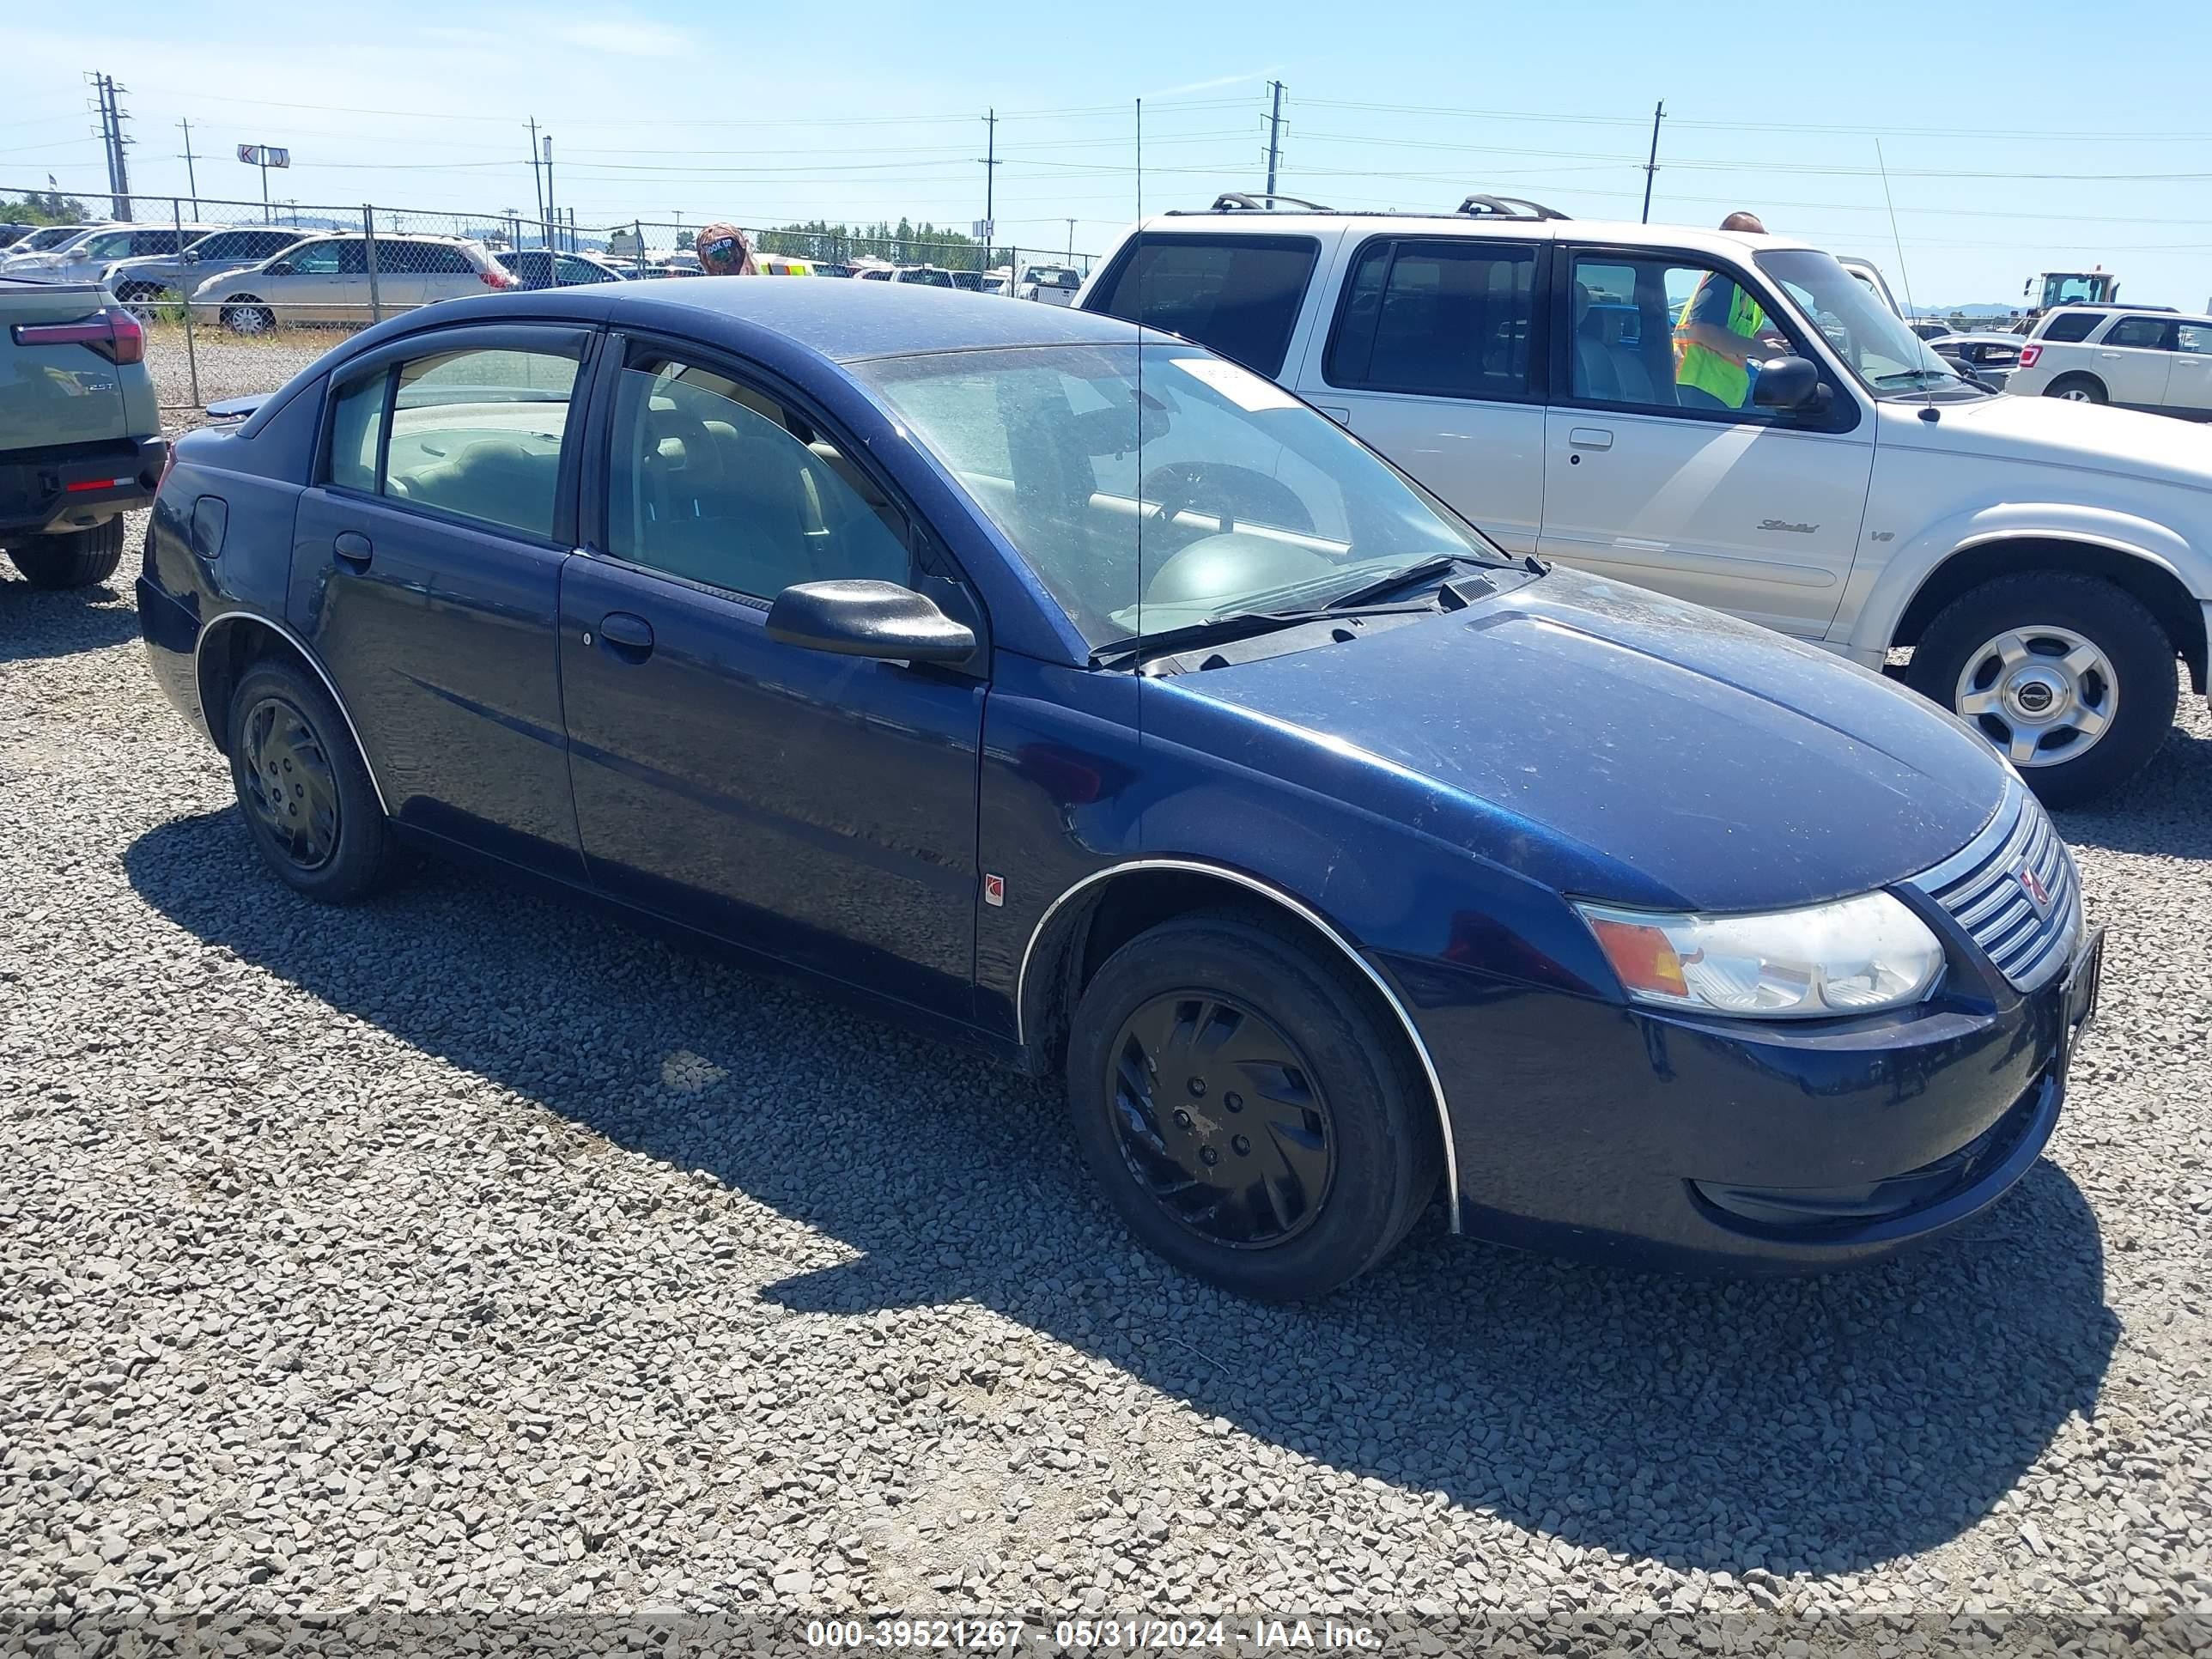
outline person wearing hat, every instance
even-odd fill
[[[732,224],[719,222],[708,226],[697,234],[694,246],[704,272],[710,276],[735,276],[759,274],[752,251],[742,230]]]

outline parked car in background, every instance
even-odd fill
[[[0,249],[10,249],[39,228],[23,222],[0,222]]]
[[[1027,267],[1016,290],[1017,297],[1056,306],[1069,306],[1081,286],[1082,279],[1079,273],[1067,266],[1046,264]]]
[[[1184,1270],[1258,1298],[1318,1295],[1382,1261],[1442,1189],[1455,1231],[1628,1264],[1811,1271],[1878,1258],[1981,1214],[2033,1167],[2062,1109],[2070,1050],[2095,1005],[2100,951],[2069,853],[2034,800],[1987,744],[1893,683],[1708,611],[1506,555],[1324,416],[1228,360],[1103,317],[803,283],[727,282],[465,301],[388,324],[323,356],[234,431],[186,434],[156,507],[137,596],[149,667],[169,701],[228,757],[242,825],[271,878],[326,902],[368,893],[407,843],[522,869],[1065,1083],[1075,1143],[1134,1237]],[[221,539],[201,528],[208,502],[230,504]]]
[[[2042,319],[2044,330],[2024,344],[2008,391],[2023,396],[2040,396],[2090,404],[2105,404],[2198,421],[2212,420],[2212,316],[2191,316],[2167,312],[2118,309],[2095,313],[2054,312]]]
[[[155,304],[173,295],[180,298],[203,283],[275,258],[315,233],[287,227],[245,227],[219,230],[195,240],[177,253],[134,256],[114,262],[101,273],[102,279],[120,301],[144,317]]]
[[[116,227],[106,221],[85,225],[46,227],[22,239],[0,258],[0,276],[20,276],[23,270],[42,264],[50,255],[64,254],[85,240]]]
[[[629,270],[628,275],[633,280],[657,280],[701,276],[704,275],[703,270],[696,264],[687,264],[669,261],[648,261],[644,265]]]
[[[88,235],[51,252],[8,263],[7,274],[22,280],[58,282],[103,281],[109,268],[124,260],[155,255],[173,258],[183,246],[208,234],[216,227],[187,223],[184,225],[118,225]]]
[[[2023,342],[2020,336],[2010,333],[1944,333],[1928,339],[1928,343],[1937,354],[1957,366],[1966,377],[1991,392],[2005,391],[2008,379],[2021,361]]]
[[[195,311],[213,316],[234,333],[261,333],[282,325],[368,325],[378,310],[388,314],[482,291],[510,289],[520,285],[481,243],[471,240],[422,234],[379,235],[374,239],[375,270],[371,278],[369,240],[358,232],[312,235],[274,259],[203,283],[191,296]]]
[[[149,503],[167,457],[141,325],[94,283],[34,283],[0,277],[0,544],[25,579],[43,588],[77,587],[104,580],[116,570],[124,546],[125,514]]]
[[[2200,435],[2148,417],[1991,396],[1967,382],[1825,252],[1787,238],[1570,219],[1551,209],[1426,216],[1231,209],[1150,219],[1127,234],[1082,292],[1086,308],[1148,321],[1245,362],[1330,412],[1508,546],[1725,610],[1882,670],[1893,650],[1911,649],[1908,682],[1980,730],[2050,801],[2089,799],[2136,773],[2166,738],[2176,705],[2177,659],[2207,690],[2207,615],[2212,602],[2212,454]],[[1697,342],[1756,315],[1733,358]]]
[[[500,266],[515,277],[519,289],[531,292],[556,287],[584,286],[629,279],[635,270],[590,254],[568,252],[540,248],[499,251],[494,257]]]

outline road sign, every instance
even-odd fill
[[[971,222],[971,234],[975,240],[988,243],[994,237],[994,221],[988,219],[981,219]]]
[[[240,143],[237,147],[237,155],[241,163],[265,167],[289,168],[289,148]]]

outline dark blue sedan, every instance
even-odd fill
[[[233,428],[187,434],[158,497],[138,598],[153,672],[230,763],[245,825],[278,878],[331,902],[367,894],[408,842],[532,876],[682,935],[814,977],[932,1033],[1064,1078],[1082,1151],[1134,1233],[1186,1269],[1259,1297],[1322,1291],[1380,1261],[1443,1188],[1451,1227],[1512,1243],[1638,1263],[1753,1269],[1857,1262],[1951,1227],[1993,1202],[2034,1163],[2059,1113],[2070,1044],[2094,1005],[2099,955],[2069,854],[2012,771],[1976,734],[1879,676],[1719,615],[1506,556],[1328,418],[1205,350],[1090,313],[908,289],[728,279],[495,296],[424,308],[339,346]]]

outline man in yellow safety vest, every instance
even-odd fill
[[[1703,277],[1685,308],[1674,333],[1678,387],[1694,388],[1733,410],[1749,407],[1757,364],[1767,357],[1786,354],[1790,347],[1756,300],[1731,278],[1715,271]],[[1765,225],[1753,215],[1738,211],[1723,222],[1722,230],[1764,234]]]

